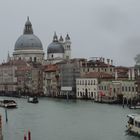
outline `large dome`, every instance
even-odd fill
[[[29,19],[29,18],[28,16],[26,23],[25,22],[25,26],[24,30],[23,35],[20,36],[17,40],[15,44],[15,51],[18,50],[43,50],[42,44],[39,38],[33,34],[32,24],[31,23]]]
[[[32,50],[31,49],[35,50],[33,49],[38,50],[43,50],[42,44],[39,38],[33,34],[24,34],[20,36],[17,40],[15,44],[15,50],[30,50],[28,49]]]
[[[58,42],[53,42],[48,46],[47,53],[64,53],[64,48],[62,44]]]

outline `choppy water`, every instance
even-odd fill
[[[27,103],[27,99],[23,99],[13,98],[18,104],[18,109],[8,109],[8,123],[5,122],[5,110],[2,108],[0,108],[0,112],[3,118],[3,130],[4,140],[23,140],[24,134],[26,131],[31,130],[32,140],[139,140],[140,138],[135,136],[125,134],[126,127],[125,127],[127,120],[126,115],[132,113],[140,113],[140,110],[131,110],[126,107],[123,110],[122,106],[116,105],[99,104],[91,101],[71,101],[52,99],[42,98],[44,99],[39,99],[39,103],[35,104]]]

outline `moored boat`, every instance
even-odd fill
[[[128,108],[133,109],[140,109],[140,103],[138,102],[137,104],[133,105],[132,105]]]
[[[37,97],[36,96],[34,97],[28,97],[28,102],[31,103],[38,103],[39,102]]]
[[[2,107],[9,108],[16,108],[17,107],[17,103],[13,100],[8,99],[10,100],[6,99],[5,100],[1,100],[0,103],[1,108]]]
[[[128,122],[126,126],[128,131],[134,133],[132,134],[136,134],[140,136],[140,115],[138,114],[130,114],[126,116],[129,118]]]
[[[140,105],[136,105],[138,106],[131,106],[128,108],[133,109],[140,109]]]

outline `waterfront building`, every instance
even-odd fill
[[[90,72],[90,73],[83,75],[79,78],[76,79],[76,97],[82,99],[96,99],[98,95],[99,90],[98,89],[98,85],[100,84],[101,80],[105,79],[108,80],[113,78],[112,75],[104,72]]]
[[[43,90],[45,95],[51,97],[56,97],[58,96],[60,92],[60,88],[59,79],[60,78],[59,75],[59,70],[58,65],[54,64],[51,64],[43,66]]]
[[[85,59],[84,61],[81,61],[81,65],[80,72],[81,70],[81,75],[85,75],[86,73],[93,72],[102,72],[110,74],[114,75],[112,74],[114,74],[114,70],[115,66],[113,64],[113,60],[107,59],[105,61],[105,58],[99,57],[93,57],[89,60]]]
[[[31,82],[29,87],[30,91],[29,89],[31,95],[44,95],[43,86],[43,74],[42,65],[39,63],[32,63],[30,64],[32,69],[31,68],[31,73],[29,73],[28,78],[31,78]]]
[[[16,74],[17,67],[6,63],[4,63],[0,65],[0,92],[2,95],[5,94],[10,94],[14,92],[16,92],[17,85],[17,81]]]
[[[84,78],[77,78],[76,81],[76,98],[81,99],[95,99],[97,97],[98,93],[98,79],[96,78],[91,78],[93,77],[86,78],[86,77]]]
[[[101,81],[101,83],[99,85],[99,91],[104,93],[107,96],[119,98],[121,95],[123,98],[130,99],[134,99],[132,98],[137,97],[137,88],[135,82],[136,81],[124,80],[120,80],[122,81],[116,80],[115,81],[113,80],[111,81]]]
[[[17,60],[19,59],[24,60],[31,62],[37,62],[42,63],[42,62],[44,59],[44,55],[43,46],[39,38],[34,34],[31,22],[30,21],[28,16],[26,23],[25,24],[25,25],[23,33],[24,34],[20,36],[17,40],[15,44],[15,46],[13,54],[14,59]]]
[[[7,95],[16,96],[24,95],[37,94],[42,95],[43,93],[43,80],[42,65],[39,63],[31,63],[27,62],[24,60],[10,60],[10,61],[1,65],[0,66],[0,93],[9,96]]]
[[[14,63],[16,66],[19,62],[19,66],[18,64],[16,74],[18,87],[17,88],[17,92],[22,95],[42,95],[43,93],[43,78],[42,67],[40,63],[28,63],[25,61],[22,62],[21,60],[19,61],[20,60],[14,62],[16,63]]]
[[[20,95],[19,96],[24,93],[27,92],[28,83],[30,83],[30,79],[28,77],[28,73],[30,73],[31,69],[30,65],[24,60],[10,60],[8,63],[12,65],[17,67],[16,72],[15,70],[16,75],[15,76],[17,79],[17,83],[16,94]]]
[[[122,67],[116,67],[115,70],[115,74],[113,79],[111,80],[104,80],[102,79],[99,85],[99,93],[101,92],[105,93],[103,94],[109,97],[124,98],[128,100],[129,99],[137,98],[137,88],[135,76],[135,72],[133,66],[132,68]]]
[[[65,97],[76,98],[76,78],[80,77],[80,72],[79,67],[75,64],[77,63],[72,63],[68,62],[65,64],[61,64],[60,69],[60,84],[61,88],[60,97]]]

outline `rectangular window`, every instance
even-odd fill
[[[93,85],[93,81],[91,79],[91,85]]]
[[[87,85],[87,80],[85,80],[85,85]]]
[[[129,87],[129,93],[131,91],[131,87]]]
[[[93,97],[93,92],[91,92],[91,97]]]
[[[104,86],[104,90],[106,90],[106,86]]]
[[[125,87],[125,91],[127,92],[127,87]]]
[[[140,129],[140,122],[138,122],[138,126]]]
[[[88,80],[88,85],[90,85],[90,80]]]
[[[124,92],[124,87],[122,85],[122,92]]]
[[[132,87],[132,92],[134,92],[134,87]]]

